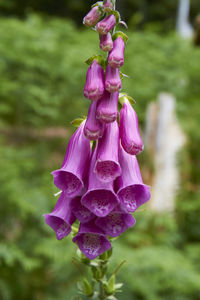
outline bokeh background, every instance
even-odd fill
[[[53,185],[51,171],[60,167],[64,155],[68,140],[74,129],[70,123],[74,118],[86,115],[89,103],[82,95],[87,67],[84,61],[92,55],[101,52],[98,48],[98,37],[94,31],[84,28],[81,21],[94,1],[88,0],[0,0],[0,7],[0,184],[0,300],[58,300],[79,299],[76,290],[76,282],[81,276],[71,262],[77,248],[69,237],[61,241],[56,240],[54,232],[45,225],[42,215],[50,211],[55,204],[56,198],[52,195],[58,191]],[[195,19],[200,11],[200,0],[190,0],[190,8],[189,21],[194,29],[193,36],[187,39],[180,37],[176,31],[177,13],[180,2],[175,0],[117,0],[117,7],[129,27],[129,40],[126,51],[123,72],[129,75],[130,79],[123,79],[123,89],[136,99],[135,108],[138,114],[141,130],[144,136],[148,103],[156,100],[161,92],[169,93],[176,98],[176,116],[185,137],[185,143],[176,156],[176,164],[179,175],[179,181],[174,198],[174,209],[158,212],[149,205],[139,210],[135,215],[137,223],[133,229],[129,230],[114,243],[114,251],[111,270],[124,259],[128,260],[118,274],[118,280],[124,281],[123,294],[118,295],[118,299],[129,300],[196,300],[200,299],[200,193],[199,180],[200,160],[199,156],[200,140],[200,48],[194,37],[198,29]],[[142,172],[146,183],[153,184],[155,175],[154,159],[147,145],[145,151],[139,156]]]

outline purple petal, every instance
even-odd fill
[[[95,259],[95,258],[111,248],[111,244],[103,233],[103,231],[98,228],[95,224],[94,222],[91,222],[87,224],[80,224],[80,226],[78,234],[73,238],[73,242],[77,243],[79,245],[78,246],[85,256],[86,256],[91,260]]]
[[[87,73],[86,82],[84,89],[84,96],[89,99],[92,100],[97,100],[103,95],[104,91],[104,71],[102,67],[101,67],[96,60],[94,60],[88,69]]]
[[[108,235],[112,237],[116,237],[120,235],[129,228],[135,225],[135,220],[132,216],[131,214],[116,212],[111,212],[108,216],[101,218],[97,218],[96,222],[96,225],[103,229],[106,235]]]
[[[114,26],[115,26],[116,22],[116,17],[112,14],[106,17],[101,21],[97,23],[96,28],[96,29],[100,34],[104,35],[108,33],[110,31],[111,31]]]
[[[138,120],[137,115],[132,106],[126,98],[122,108],[120,112],[120,122],[119,120],[120,126],[120,136],[122,145],[125,151],[133,155],[138,155],[144,148],[143,142],[140,136],[139,129]]]
[[[68,196],[72,197],[78,195],[84,187],[83,179],[87,174],[91,152],[90,142],[84,135],[83,130],[85,122],[83,122],[73,135],[70,140],[67,149],[63,164],[60,169],[52,172],[54,179],[54,183],[56,187],[64,191]]]
[[[119,161],[121,166],[122,172],[121,176],[117,178],[116,182],[117,194],[121,203],[122,203],[129,212],[133,212],[140,206],[146,202],[150,199],[150,187],[144,184],[142,180],[140,171],[136,156],[128,154],[120,145],[119,157]]]
[[[71,209],[69,205],[69,199],[67,199],[65,194],[63,193],[62,193],[58,200],[58,201],[53,211],[49,214],[45,214],[44,217],[47,224],[56,232],[56,236],[58,240],[61,240],[71,232],[71,225],[75,222],[76,218],[75,217],[72,213]]]
[[[96,24],[99,20],[101,16],[101,12],[98,6],[96,6],[92,8],[84,18],[83,20],[83,24],[89,27],[91,27],[95,25],[96,25]]]
[[[97,119],[96,116],[96,109],[98,101],[97,99],[96,101],[92,101],[90,105],[87,118],[84,129],[84,133],[87,138],[91,140],[95,140],[100,138],[101,137],[102,137],[104,129],[104,124]]]
[[[119,69],[115,68],[112,68],[109,64],[106,69],[105,82],[105,86],[106,90],[110,92],[111,93],[119,91],[121,88],[121,84],[120,73]]]
[[[98,141],[97,154],[96,161],[94,169],[94,171],[99,179],[105,182],[110,182],[116,179],[121,173],[121,168],[118,161],[119,136],[119,130],[117,122],[115,120],[115,122],[108,124],[106,124],[103,137]]]
[[[114,122],[117,118],[118,112],[118,102],[119,92],[116,92],[111,94],[108,92],[106,90],[102,98],[100,99],[99,100],[96,113],[96,116],[101,122],[108,123]]]
[[[109,54],[108,59],[108,63],[111,67],[116,68],[120,68],[124,63],[124,56],[125,44],[122,38],[120,37],[119,37],[114,41],[113,46],[113,47]]]
[[[111,35],[109,31],[107,34],[103,35],[99,35],[100,41],[100,47],[102,51],[108,52],[112,50],[113,46],[112,36]]]
[[[83,224],[84,223],[86,223],[90,221],[96,217],[93,213],[81,204],[81,197],[75,197],[77,198],[73,198],[70,203],[71,209],[76,218]]]
[[[89,177],[88,190],[81,200],[82,205],[86,207],[93,213],[97,216],[102,217],[108,215],[114,208],[118,203],[118,199],[116,195],[113,190],[113,183],[111,182],[108,183],[100,181],[97,177],[93,170],[94,170],[94,166],[96,159],[96,150],[95,148],[92,158],[89,173]]]

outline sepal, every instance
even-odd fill
[[[119,12],[115,10],[113,10],[109,12],[109,15],[113,14],[115,16],[116,20],[116,25],[120,23],[121,21],[121,17]]]
[[[119,31],[115,32],[116,33],[112,36],[113,40],[113,41],[117,39],[119,37],[121,37],[123,40],[125,44],[126,44],[128,40],[128,36],[124,33],[122,31]]]
[[[103,56],[99,55],[94,55],[92,56],[85,61],[86,64],[91,65],[94,60],[96,60],[98,63],[100,65],[104,68],[106,64],[105,59],[104,60]]]
[[[125,93],[120,93],[119,96],[119,100],[118,100],[122,107],[123,105],[125,100],[128,100],[132,105],[136,103],[136,101],[131,97],[127,94]]]
[[[71,120],[71,124],[75,127],[78,128],[81,124],[86,118],[87,117],[82,117],[84,118],[77,118],[72,121]]]

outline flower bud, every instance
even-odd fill
[[[99,179],[102,181],[106,182],[110,182],[116,179],[121,173],[121,168],[118,161],[119,136],[119,130],[117,122],[115,120],[115,122],[108,124],[105,125],[105,128],[103,137],[98,141],[97,152],[96,162],[94,167],[94,171]]]
[[[104,35],[108,33],[108,32],[112,30],[112,29],[116,24],[116,19],[115,15],[111,14],[106,17],[101,21],[97,23],[96,28],[96,29],[100,34]]]
[[[114,6],[112,0],[106,0],[104,3],[103,8],[104,10],[108,9],[113,10]]]
[[[101,16],[101,12],[98,6],[94,6],[88,13],[84,18],[83,20],[83,24],[86,26],[91,27],[95,25],[96,25],[96,24],[99,20]]]
[[[48,225],[56,232],[56,236],[58,240],[60,240],[67,236],[71,231],[71,225],[75,222],[76,218],[72,213],[69,203],[69,199],[67,199],[65,193],[64,195],[64,191],[60,196],[54,209],[50,214],[45,214],[44,217],[47,224]]]
[[[108,123],[114,122],[117,118],[118,112],[118,102],[119,92],[111,93],[110,95],[110,93],[106,91],[101,99],[99,99],[98,105],[97,107],[96,116],[101,122]]]
[[[112,36],[111,35],[109,31],[107,34],[103,35],[100,34],[99,36],[100,40],[100,47],[102,51],[108,52],[112,50],[113,46]]]
[[[124,56],[125,44],[122,38],[122,37],[119,36],[113,43],[113,47],[109,54],[108,59],[108,63],[111,67],[116,68],[120,68],[124,63]]]
[[[105,86],[106,90],[110,92],[111,93],[119,91],[121,88],[121,82],[120,73],[119,69],[111,67],[109,64],[106,69],[105,82]]]
[[[89,222],[91,223],[84,224],[80,224],[80,226],[78,234],[73,238],[73,242],[77,243],[80,249],[86,257],[87,257],[91,260],[95,259],[95,258],[111,248],[111,244],[110,243],[104,234],[104,233],[101,229],[97,227],[93,221]]]
[[[136,156],[128,154],[123,148],[124,147],[120,146],[119,151],[119,160],[122,171],[121,176],[117,178],[116,182],[116,186],[117,194],[121,203],[129,212],[133,212],[140,206],[146,202],[150,199],[150,187],[144,184],[143,183],[139,167]]]
[[[60,169],[53,171],[52,174],[54,178],[54,183],[56,187],[65,192],[66,195],[73,197],[79,194],[83,188],[84,184],[83,180],[87,174],[90,158],[91,152],[90,141],[84,136],[83,130],[85,122],[82,122],[79,128],[75,132],[72,136],[69,142],[63,163]]]
[[[123,106],[120,112],[120,122],[119,120],[120,128],[120,133],[121,143],[125,151],[133,155],[138,155],[144,148],[143,142],[140,136],[139,129],[138,120],[137,115],[129,101],[125,98]]]
[[[97,100],[103,95],[104,91],[104,71],[100,64],[95,60],[93,60],[93,61],[89,68],[88,69],[87,73],[86,82],[84,90],[84,96],[89,99],[92,100]]]
[[[99,121],[96,117],[96,109],[98,101],[97,99],[96,101],[92,101],[90,105],[86,122],[84,128],[84,133],[87,138],[91,140],[96,140],[102,137],[104,129],[104,124]]]

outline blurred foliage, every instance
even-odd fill
[[[78,271],[73,267],[71,260],[76,248],[69,238],[58,242],[53,232],[44,223],[42,215],[51,210],[56,201],[53,195],[57,190],[53,185],[50,171],[60,166],[66,146],[66,141],[60,138],[52,139],[45,138],[39,139],[31,135],[27,137],[15,135],[15,128],[37,129],[58,126],[69,127],[70,121],[76,117],[86,114],[89,103],[82,94],[87,67],[84,61],[97,51],[98,38],[93,31],[78,31],[72,23],[57,19],[41,18],[31,14],[26,21],[0,18],[0,70],[1,78],[0,101],[0,125],[3,132],[10,128],[14,135],[6,134],[0,141],[0,163],[1,167],[0,178],[0,275],[0,299],[7,300],[17,299],[30,300],[77,299],[75,282],[80,276]],[[176,96],[178,117],[187,136],[187,144],[179,158],[181,169],[182,184],[178,196],[175,217],[170,215],[155,215],[148,209],[136,213],[137,225],[116,241],[112,268],[123,259],[129,261],[118,274],[124,282],[123,293],[118,299],[154,300],[169,299],[180,300],[199,299],[200,266],[199,262],[200,248],[199,222],[200,206],[200,199],[198,181],[200,164],[199,149],[200,106],[199,102],[200,92],[199,78],[200,70],[200,50],[187,41],[181,40],[171,33],[163,37],[148,30],[141,33],[130,31],[126,52],[126,63],[122,71],[131,77],[123,80],[123,89],[136,99],[135,107],[140,119],[141,125],[144,125],[146,107],[149,102],[157,98],[157,94],[161,91],[171,92]]]
[[[155,0],[117,0],[117,9],[119,9],[124,20],[129,24],[130,28],[135,26],[139,29],[146,27],[150,27],[160,31],[168,31],[175,28],[175,22],[177,14],[179,0],[161,0],[163,1]],[[45,15],[57,16],[65,18],[66,17],[75,21],[78,25],[82,25],[82,20],[84,16],[90,8],[91,4],[95,3],[95,1],[75,0],[72,1],[68,0],[61,0],[57,1],[51,0],[0,0],[0,13],[2,16],[7,15],[22,17],[24,18],[29,12],[36,12]],[[196,15],[200,13],[199,0],[190,0],[190,15],[191,23],[193,23]]]

